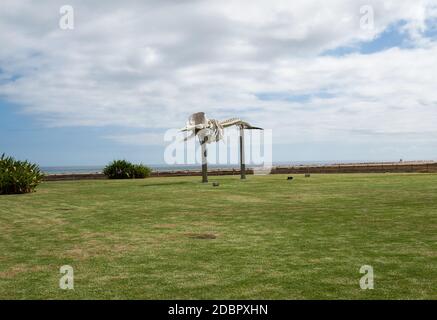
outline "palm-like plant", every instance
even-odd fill
[[[27,161],[18,161],[11,157],[6,157],[4,153],[0,158],[0,194],[21,194],[35,191],[36,186],[41,182],[44,176],[39,167],[38,166]]]

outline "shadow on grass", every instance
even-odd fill
[[[167,186],[184,185],[189,185],[189,184],[193,185],[197,184],[195,182],[187,181],[178,181],[180,182],[175,182],[157,183],[150,183],[152,184],[141,185],[144,187],[161,186]]]

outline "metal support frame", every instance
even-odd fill
[[[208,183],[207,168],[207,145],[205,140],[201,142],[202,161],[202,183]]]
[[[245,160],[244,141],[244,127],[242,126],[240,126],[240,178],[242,179],[246,179],[246,173]]]

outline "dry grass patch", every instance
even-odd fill
[[[21,264],[17,264],[4,271],[0,271],[0,279],[11,279],[16,277],[22,274],[33,272],[36,272],[47,271],[51,269],[51,266],[33,265]]]
[[[186,233],[185,235],[189,237],[189,238],[196,239],[205,239],[203,240],[212,239],[216,239],[217,237],[218,236],[212,233]]]

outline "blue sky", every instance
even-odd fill
[[[6,101],[0,99],[0,141],[1,151],[16,158],[34,161],[44,166],[95,165],[104,165],[110,160],[127,158],[132,161],[154,164],[163,163],[163,147],[157,146],[148,146],[141,148],[134,146],[117,143],[104,137],[116,132],[118,128],[106,127],[63,127],[59,128],[47,126],[36,118],[20,111],[20,107],[12,105]]]
[[[331,49],[324,53],[325,55],[340,56],[348,54],[358,53],[363,54],[370,54],[375,53],[392,48],[401,48],[406,49],[411,48],[412,44],[410,43],[410,39],[407,33],[400,30],[405,26],[406,22],[402,21],[389,26],[381,33],[374,39],[370,41],[359,42],[352,44],[348,46],[341,46],[337,48]]]
[[[368,1],[374,10],[374,27],[364,30],[360,26],[360,2],[335,0],[330,7],[315,1],[298,1],[292,6],[279,1],[265,2],[238,1],[218,3],[188,1],[176,5],[154,1],[118,3],[110,0],[104,7],[93,1],[71,1],[75,14],[75,29],[66,31],[59,28],[59,2],[49,0],[32,5],[25,1],[8,1],[10,10],[0,13],[0,42],[9,44],[0,51],[0,151],[21,159],[28,159],[44,166],[101,165],[118,158],[152,164],[163,164],[165,146],[163,136],[166,130],[181,127],[192,112],[205,111],[209,117],[223,119],[237,116],[273,131],[273,161],[304,161],[349,160],[364,161],[437,158],[437,97],[435,87],[437,44],[436,1]],[[244,14],[250,6],[251,15]]]

